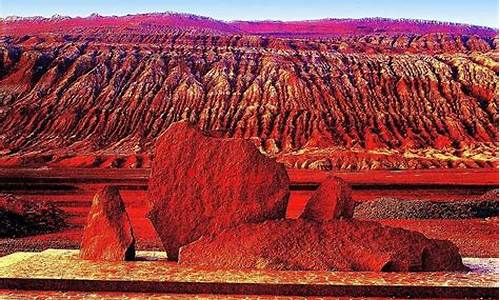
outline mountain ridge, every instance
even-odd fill
[[[290,37],[304,35],[315,35],[319,37],[325,37],[337,35],[358,34],[365,34],[380,31],[396,33],[410,32],[415,33],[448,33],[487,36],[498,34],[498,29],[477,25],[452,22],[399,18],[395,19],[377,17],[363,18],[325,18],[313,20],[284,21],[278,20],[240,20],[224,21],[209,17],[186,13],[168,12],[130,14],[122,16],[103,16],[96,14],[92,14],[86,17],[73,17],[57,15],[50,17],[35,16],[31,17],[23,17],[11,16],[0,19],[6,27],[4,31],[8,33],[19,31],[23,33],[35,32],[36,28],[23,28],[23,25],[34,25],[45,26],[48,31],[56,29],[49,26],[54,23],[68,27],[84,26],[89,27],[102,26],[91,22],[97,21],[106,22],[106,26],[113,26],[136,25],[141,22],[149,22],[156,24],[182,27],[206,28],[215,29],[228,34],[251,34]],[[186,24],[186,19],[191,21]]]
[[[153,24],[140,18],[134,22],[109,23],[105,18],[95,17],[94,26],[54,27],[32,26],[8,27],[0,37],[0,166],[24,166],[148,167],[156,138],[174,121],[188,120],[203,129],[224,137],[250,139],[263,152],[278,159],[289,167],[332,170],[498,167],[498,34],[482,36],[453,33],[434,33],[371,31],[365,34],[302,38],[277,37],[266,35],[221,33],[219,25],[202,19],[205,28],[189,26],[201,22],[185,19],[182,28],[170,26],[170,21],[178,22],[179,18],[165,18]]]

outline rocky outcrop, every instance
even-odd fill
[[[208,236],[181,248],[179,263],[186,265],[207,266],[218,268],[243,269],[302,270],[401,272],[416,271],[461,271],[466,269],[462,263],[458,248],[450,242],[446,241],[428,239],[419,233],[383,226],[374,222],[351,220],[340,220],[324,223],[302,220],[281,220],[255,224],[246,224],[223,232],[212,237]]]
[[[289,193],[289,179],[284,166],[261,154],[251,142],[240,139],[212,138],[187,122],[179,122],[173,124],[162,134],[158,140],[148,188],[150,207],[149,217],[170,259],[177,259],[179,247],[194,241],[204,235],[211,235],[231,227],[250,222],[259,222],[270,219],[280,219],[285,217]]]
[[[80,249],[80,258],[91,260],[117,261],[132,260],[135,256],[135,241],[130,221],[128,216],[122,199],[117,188],[113,186],[107,186],[95,195],[92,204],[83,233]]]
[[[20,163],[30,165],[24,156],[43,155],[46,159],[33,162],[34,166],[50,164],[72,165],[81,161],[66,161],[73,156],[128,156],[150,154],[158,135],[177,120],[188,120],[204,130],[217,131],[221,136],[252,139],[262,151],[275,157],[289,167],[327,169],[403,169],[441,167],[459,168],[496,166],[498,162],[498,39],[495,33],[471,35],[465,32],[445,33],[430,32],[346,34],[319,40],[311,38],[298,40],[230,33],[204,28],[174,28],[167,26],[118,25],[113,28],[101,27],[98,18],[86,29],[70,27],[63,33],[55,31],[19,34],[5,32],[0,38],[0,151],[8,158],[20,157]],[[90,166],[102,166],[101,162],[84,161]]]
[[[322,182],[320,186],[314,193],[308,201],[301,216],[301,218],[323,222],[341,218],[352,218],[354,211],[355,203],[352,199],[350,186],[341,178],[330,175],[326,180]]]

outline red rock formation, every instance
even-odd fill
[[[174,17],[170,15],[136,17],[2,22],[4,30],[0,38],[0,152],[9,157],[4,163],[13,164],[19,156],[21,165],[40,166],[48,162],[65,166],[83,163],[99,167],[103,161],[80,160],[59,162],[72,156],[128,156],[150,154],[158,135],[176,120],[187,119],[205,130],[216,131],[222,136],[254,139],[263,150],[291,167],[346,169],[398,169],[440,167],[485,167],[498,165],[498,37],[495,30],[478,31],[451,24],[434,31],[425,24],[398,22],[394,24],[382,20],[366,22],[370,33],[356,34],[347,27],[343,34],[324,39],[279,39],[273,37],[246,35],[232,25],[212,20],[183,17],[180,28],[171,28]],[[43,155],[44,159],[31,160],[34,155]],[[378,33],[377,26],[381,26],[387,31]]]
[[[207,266],[219,268],[242,269],[305,270],[352,271],[387,271],[396,272],[419,271],[460,271],[465,270],[457,247],[450,242],[446,241],[428,239],[419,233],[383,226],[374,222],[351,220],[337,220],[326,223],[321,223],[303,220],[282,220],[280,221],[269,221],[258,224],[246,224],[223,232],[212,237],[204,237],[195,242],[181,248],[179,263],[186,265]]]
[[[80,257],[84,259],[114,261],[132,260],[135,256],[135,241],[129,218],[125,210],[125,207],[117,188],[112,186],[107,186],[95,195],[93,200],[91,209],[87,218],[87,223],[84,230],[80,250]]]
[[[351,188],[343,179],[331,175],[326,180],[322,182],[319,188],[314,193],[308,201],[301,216],[301,218],[323,222],[341,218],[352,218],[354,212],[355,204],[351,197]]]
[[[205,234],[214,234],[228,228],[244,223],[284,218],[289,194],[289,179],[284,166],[261,154],[251,142],[240,139],[223,139],[209,137],[187,122],[179,122],[171,125],[158,139],[148,189],[150,208],[149,217],[160,238],[169,258],[176,259],[180,247],[197,239]]]

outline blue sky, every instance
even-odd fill
[[[191,13],[224,20],[261,20],[265,19],[284,20],[297,20],[327,18],[344,18],[381,17],[422,19],[448,21],[482,25],[498,28],[498,0],[350,0],[323,0],[313,1],[282,0],[276,1],[269,0],[243,1],[201,0],[195,1],[169,0],[145,0],[141,1],[119,0],[83,0],[79,1],[49,0],[0,0],[0,15],[5,16],[13,15],[24,16],[32,16],[36,15],[49,16],[56,14],[75,16],[86,16],[94,12],[104,15],[121,15],[146,12],[154,12],[171,11]]]

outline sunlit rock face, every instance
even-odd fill
[[[383,226],[375,222],[352,220],[337,220],[323,223],[298,219],[294,220],[268,221],[260,224],[245,224],[213,236],[207,236],[181,248],[179,262],[180,264],[232,269],[300,270],[401,272],[434,271],[462,271],[466,269],[463,264],[457,247],[449,241],[428,239],[420,233]]]
[[[355,203],[352,199],[351,194],[351,187],[341,178],[330,175],[326,180],[322,182],[319,188],[314,193],[308,201],[301,215],[301,218],[323,222],[343,218],[352,218],[354,213]]]
[[[148,167],[155,140],[172,123],[182,119],[188,120],[204,130],[218,131],[221,136],[251,139],[265,153],[275,156],[289,167],[323,169],[404,169],[442,167],[458,168],[496,166],[498,143],[498,36],[495,30],[465,26],[379,21],[361,22],[364,27],[332,22],[323,24],[332,30],[305,39],[277,38],[268,33],[272,24],[229,24],[208,19],[171,15],[156,15],[116,18],[3,22],[4,31],[0,37],[0,150],[3,154],[0,164],[106,167]],[[279,36],[293,36],[307,33],[307,24],[288,24]],[[249,35],[245,32],[266,34],[262,36]]]
[[[87,218],[87,223],[84,229],[80,250],[80,257],[87,260],[106,261],[121,261],[134,259],[135,255],[135,241],[130,221],[128,216],[122,199],[117,188],[113,186],[107,186],[94,196],[91,208]]]
[[[170,259],[176,259],[180,247],[195,240],[204,235],[217,233],[225,229],[249,222],[259,222],[270,219],[280,219],[285,217],[289,193],[289,180],[285,167],[260,153],[253,143],[242,139],[230,139],[212,138],[187,122],[179,122],[173,124],[162,134],[158,140],[148,188],[148,196],[150,203],[149,217]]]

